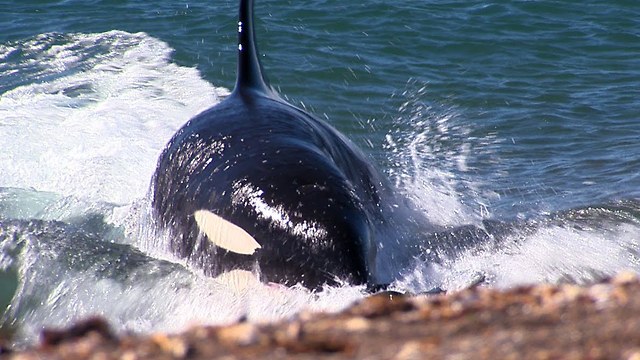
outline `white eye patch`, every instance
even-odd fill
[[[217,246],[229,251],[240,254],[249,255],[254,254],[255,250],[261,248],[260,244],[250,235],[240,227],[224,219],[208,210],[202,210],[195,211],[194,215],[196,222],[201,232],[203,232],[211,242]]]

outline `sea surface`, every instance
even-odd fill
[[[593,282],[626,269],[640,272],[640,2],[633,0],[537,1],[413,1],[257,0],[256,14],[260,53],[269,81],[291,102],[319,116],[346,134],[388,175],[400,195],[431,222],[451,230],[452,236],[431,237],[452,243],[424,247],[424,253],[440,251],[438,263],[429,263],[427,254],[415,254],[416,261],[393,283],[393,289],[415,293],[435,288],[453,291],[483,278],[485,286],[502,288],[531,283]],[[191,117],[223,99],[234,86],[237,1],[0,0],[0,324],[2,333],[13,333],[17,347],[35,341],[43,327],[57,327],[90,315],[105,316],[118,331],[179,331],[194,323],[221,324],[244,318],[257,322],[290,317],[302,311],[337,311],[366,295],[363,288],[346,284],[312,293],[300,287],[237,287],[204,276],[201,271],[173,257],[152,234],[147,205],[150,180],[160,151],[175,131]],[[477,241],[465,239],[497,223],[508,229]],[[455,231],[469,224],[470,232]],[[431,236],[417,231],[416,238]]]

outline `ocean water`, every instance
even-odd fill
[[[417,212],[447,230],[439,234],[414,233],[427,244],[392,286],[399,291],[419,292],[438,287],[453,292],[483,277],[485,286],[504,287],[543,282],[592,282],[626,269],[640,271],[640,3],[633,1],[362,1],[355,4],[336,1],[256,1],[258,42],[269,81],[291,102],[327,120],[365,150]],[[0,305],[2,330],[13,332],[17,346],[34,341],[43,327],[57,327],[90,315],[103,315],[120,331],[178,331],[194,323],[221,324],[245,317],[254,322],[281,319],[305,311],[337,311],[365,295],[364,288],[346,285],[312,293],[299,287],[234,286],[233,281],[207,278],[197,269],[173,257],[151,233],[147,209],[149,184],[158,155],[172,134],[188,119],[227,96],[235,80],[237,1],[23,1],[16,3],[0,0]]]

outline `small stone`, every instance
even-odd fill
[[[562,302],[572,302],[578,299],[584,292],[583,288],[579,286],[575,285],[566,285],[562,287]]]
[[[342,326],[345,330],[352,332],[359,332],[364,331],[370,328],[371,324],[372,323],[368,320],[362,317],[355,317],[348,320],[346,320]]]
[[[220,340],[224,342],[244,346],[249,345],[256,342],[258,338],[257,326],[253,324],[249,323],[240,323],[240,324],[228,326],[229,327],[222,328],[218,331],[217,335]]]
[[[90,359],[93,360],[108,360],[109,358],[108,354],[107,354],[104,352],[99,352],[91,355]]]
[[[403,345],[399,351],[394,358],[394,360],[404,360],[423,359],[424,357],[420,349],[420,343],[416,341],[410,341]]]
[[[137,360],[137,356],[136,356],[135,352],[131,351],[126,351],[121,355],[120,360]]]
[[[285,330],[285,336],[290,339],[295,339],[299,338],[302,331],[302,326],[300,322],[294,321],[287,326]]]
[[[610,300],[611,294],[611,284],[597,284],[588,288],[588,294],[595,302],[599,304],[603,304]]]
[[[44,329],[41,335],[41,342],[43,346],[54,346],[69,341],[80,339],[92,333],[98,334],[102,338],[109,340],[115,339],[115,338],[106,320],[100,317],[92,317],[78,322],[70,327],[61,330],[57,329]]]
[[[637,348],[630,351],[629,351],[625,354],[627,360],[640,360],[640,349],[637,349]]]
[[[629,270],[625,270],[616,275],[612,280],[612,283],[618,285],[628,285],[635,282],[638,282],[638,275],[636,272]]]
[[[178,358],[182,358],[186,357],[189,349],[187,344],[182,339],[178,338],[172,338],[164,334],[156,334],[152,336],[152,341],[160,347],[162,351],[170,354]]]

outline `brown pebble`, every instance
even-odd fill
[[[151,339],[154,343],[158,345],[163,352],[168,353],[175,357],[179,358],[183,358],[187,355],[189,348],[187,344],[184,340],[177,337],[170,337],[164,334],[154,334]]]
[[[41,334],[41,346],[54,346],[69,341],[78,339],[83,337],[90,333],[98,333],[103,339],[112,340],[115,338],[106,320],[100,317],[94,317],[79,322],[66,329],[44,329]]]
[[[137,360],[137,355],[132,351],[126,351],[121,355],[120,360]]]
[[[348,319],[342,324],[342,328],[347,331],[352,332],[361,332],[366,330],[371,327],[371,322],[365,318],[361,317],[353,317],[355,318]]]
[[[241,324],[232,325],[218,330],[217,336],[220,341],[225,342],[231,344],[244,346],[249,345],[255,343],[258,339],[258,335],[257,326],[253,324],[249,323],[239,323]]]
[[[638,274],[635,272],[631,270],[627,270],[619,273],[613,278],[611,282],[616,285],[627,285],[638,282],[639,281]]]
[[[636,348],[626,352],[625,357],[628,360],[640,360],[640,349]]]
[[[403,345],[399,351],[394,358],[394,360],[407,360],[420,359],[421,354],[420,349],[419,343],[416,341],[410,341]]]

